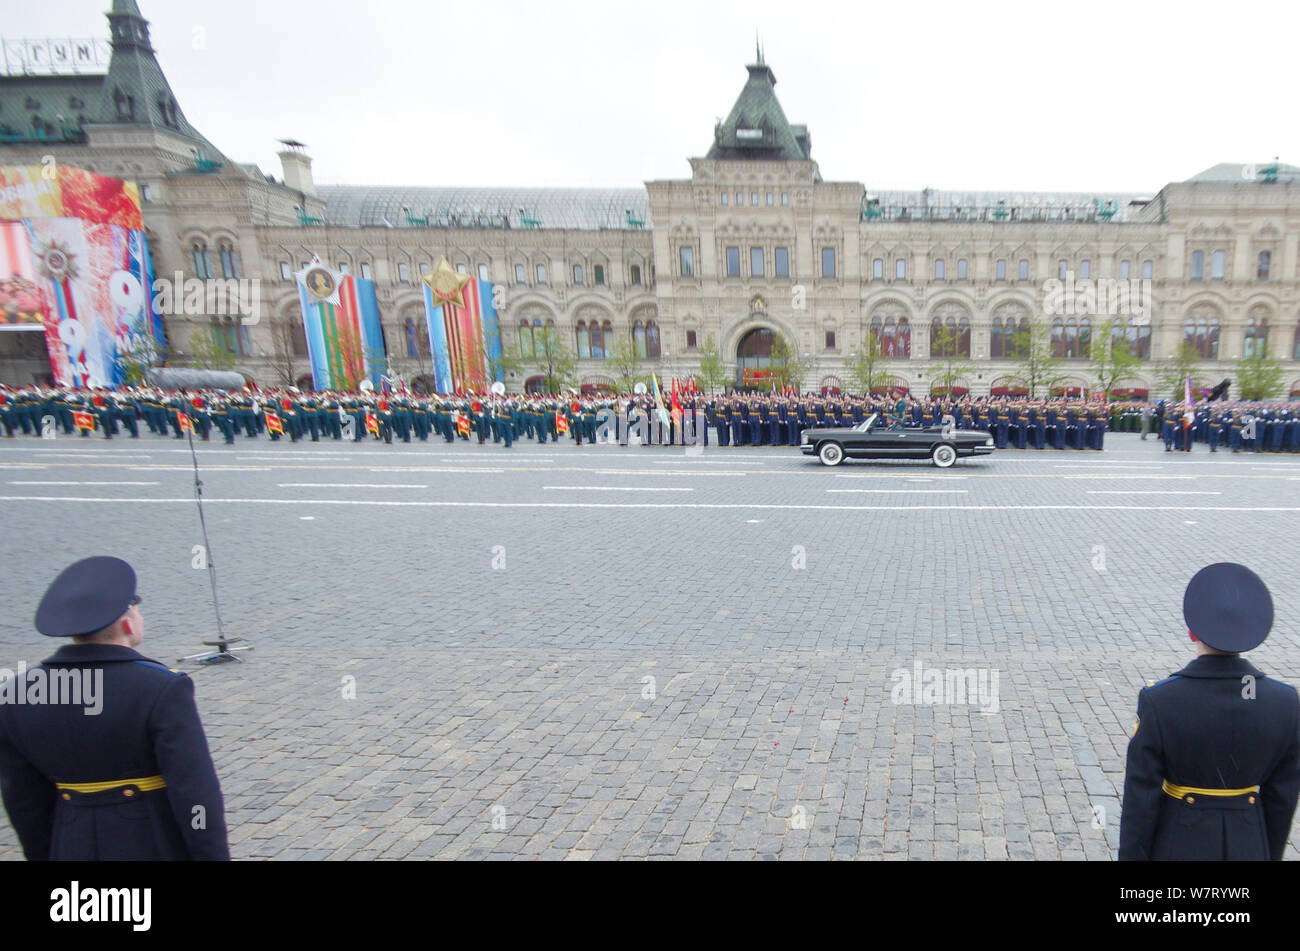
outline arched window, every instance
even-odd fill
[[[1064,322],[1062,318],[1057,317],[1053,319],[1050,339],[1052,352],[1053,357],[1062,358],[1065,356],[1065,337]]]
[[[630,282],[632,286],[641,286],[641,268],[637,265],[631,265],[630,270]]]
[[[879,349],[882,354],[884,353],[883,329],[883,322],[881,317],[876,316],[871,319],[870,332],[871,336],[875,338]]]
[[[1005,342],[1002,318],[995,315],[992,319],[990,329],[990,358],[994,359],[1006,357]]]
[[[1271,264],[1271,253],[1268,251],[1263,251],[1258,254],[1257,275],[1257,280],[1262,282],[1269,280]]]
[[[223,277],[227,279],[238,279],[239,275],[234,249],[230,242],[224,240],[219,247],[221,265],[222,269]]]
[[[971,355],[971,340],[972,336],[969,318],[962,316],[958,322],[957,331],[957,355],[969,358]]]
[[[414,318],[407,318],[404,323],[404,335],[407,353],[408,358],[417,358],[419,354],[416,324]]]
[[[885,319],[881,340],[881,351],[882,355],[889,358],[894,358],[897,354],[897,328],[895,318],[891,316]]]
[[[931,354],[935,357],[941,357],[946,356],[946,341],[943,335],[943,323],[937,316],[932,319],[930,331],[931,341]]]
[[[1218,353],[1220,333],[1220,323],[1217,317],[1202,314],[1195,316],[1189,315],[1185,322],[1183,338],[1184,342],[1192,344],[1202,359],[1218,359]]]
[[[1063,357],[1069,359],[1078,358],[1078,328],[1077,321],[1072,317],[1066,320],[1064,330]]]
[[[647,359],[659,360],[661,357],[660,331],[656,323],[652,320],[647,323],[646,330],[646,343]]]
[[[308,350],[305,329],[301,320],[297,319],[289,318],[291,330],[291,340],[292,352],[294,356],[308,356]]]
[[[613,332],[612,323],[606,320],[599,329],[594,321],[590,325],[592,359],[607,359],[607,347],[613,340],[612,336]]]
[[[898,322],[897,343],[897,349],[896,356],[903,359],[910,359],[910,345],[911,337],[910,324],[908,318],[904,316],[899,318]]]
[[[579,320],[576,326],[578,357],[583,359],[587,359],[591,357],[590,336],[586,322]]]
[[[634,324],[632,332],[634,347],[636,354],[639,359],[647,359],[646,331],[644,324],[638,319]]]
[[[525,318],[520,320],[520,328],[519,332],[520,340],[520,355],[526,358],[531,358],[535,356],[535,350],[532,329],[529,321]]]
[[[210,261],[207,247],[205,243],[195,241],[192,247],[195,275],[199,280],[206,280],[212,278]]]
[[[1190,279],[1194,281],[1199,281],[1203,279],[1204,265],[1204,251],[1197,250],[1192,253],[1191,260],[1191,270]]]
[[[1092,333],[1091,320],[1087,317],[1080,318],[1077,358],[1086,359],[1090,357],[1090,353]]]
[[[1263,356],[1267,351],[1267,341],[1269,329],[1266,317],[1259,317],[1251,316],[1246,330],[1242,357],[1249,358],[1256,356]]]

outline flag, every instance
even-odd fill
[[[80,430],[93,430],[95,426],[94,416],[90,413],[84,412],[74,412],[73,417],[76,427]]]
[[[307,266],[296,274],[302,316],[314,386],[318,390],[349,390],[366,379],[380,386],[379,359],[386,354],[374,282],[332,270],[316,256]]]
[[[366,429],[367,433],[375,435],[377,439],[380,434],[380,429],[378,419],[373,413],[367,412],[365,420]]]
[[[1187,377],[1185,381],[1185,399],[1184,428],[1190,427],[1193,423],[1195,418],[1194,407],[1191,392],[1191,378]]]
[[[467,437],[471,430],[471,426],[469,418],[463,414],[458,414],[456,418],[456,428],[459,435]]]
[[[194,432],[194,422],[191,416],[186,413],[178,413],[178,425],[179,429],[182,433],[187,432]]]
[[[437,394],[447,395],[464,390],[486,391],[493,382],[505,382],[501,365],[502,345],[493,284],[457,273],[443,257],[434,271],[423,279],[423,292]],[[491,363],[496,373],[489,373]]]
[[[667,427],[670,423],[668,413],[664,406],[663,396],[657,380],[657,376],[652,372],[652,382],[654,399],[659,418],[662,424]]]
[[[679,397],[678,382],[675,377],[673,380],[671,397],[672,407],[672,418],[679,426],[683,415],[683,410]]]
[[[265,410],[265,422],[268,433],[284,434],[283,424],[278,414],[270,410]]]
[[[569,430],[568,420],[562,411],[557,411],[556,416],[556,428],[557,434],[567,434]]]

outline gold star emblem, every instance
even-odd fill
[[[464,288],[471,280],[470,276],[458,274],[444,256],[433,272],[422,279],[431,288],[435,306],[449,303],[459,306],[465,306],[463,295]]]

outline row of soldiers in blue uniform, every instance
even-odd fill
[[[679,401],[681,416],[675,416],[666,398],[661,409],[649,396],[589,398],[574,396],[475,396],[414,397],[403,394],[300,393],[293,391],[167,393],[148,388],[122,389],[115,392],[32,388],[0,391],[0,419],[7,433],[42,434],[52,421],[66,433],[99,431],[108,439],[125,430],[136,438],[141,420],[155,434],[184,438],[189,427],[203,441],[217,433],[231,444],[240,433],[248,438],[360,440],[372,437],[385,442],[456,438],[509,445],[523,437],[542,443],[567,438],[580,444],[602,440],[678,445],[684,442],[723,446],[798,446],[803,430],[853,426],[876,414],[881,424],[920,427],[951,425],[956,429],[988,431],[999,448],[1102,449],[1110,417],[1106,404],[1075,401],[984,398],[952,400],[769,394],[734,394],[716,397],[689,395]]]
[[[1213,453],[1222,448],[1237,452],[1300,452],[1300,407],[1280,402],[1217,401],[1194,403],[1189,420],[1187,404],[1170,400],[1157,405],[1154,418],[1159,420],[1159,432],[1167,451],[1190,451],[1194,442],[1204,442]]]

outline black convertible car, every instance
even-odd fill
[[[816,455],[825,466],[838,466],[846,457],[866,459],[872,458],[931,459],[936,466],[943,468],[952,466],[958,457],[992,454],[996,449],[991,433],[975,430],[958,430],[942,426],[923,428],[894,428],[874,414],[853,428],[809,429],[802,432],[801,452],[807,455]]]

